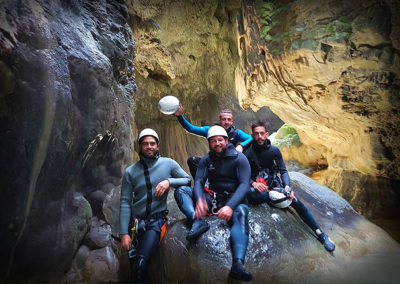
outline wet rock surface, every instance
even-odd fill
[[[135,47],[127,21],[129,16],[124,1],[30,1],[1,1],[0,6],[0,137],[0,157],[1,161],[0,186],[2,193],[0,204],[1,226],[0,237],[2,241],[1,252],[0,281],[33,282],[59,282],[65,271],[70,268],[72,260],[90,227],[90,221],[93,215],[100,215],[102,200],[112,187],[120,184],[121,169],[132,161],[131,123],[133,119],[133,94],[137,84],[132,76]],[[90,247],[105,245],[97,237],[90,237]],[[100,255],[109,254],[110,247],[101,248]],[[111,256],[106,265],[119,266]],[[87,273],[98,273],[97,269]]]
[[[310,230],[292,209],[284,210],[273,208],[266,204],[258,206],[250,206],[249,222],[250,226],[250,237],[245,266],[253,275],[253,283],[275,282],[302,282],[313,283],[342,281],[395,283],[400,275],[400,245],[388,236],[384,231],[356,213],[348,203],[331,190],[299,173],[290,173],[296,195],[306,204],[323,230],[329,235],[336,245],[336,250],[332,253],[328,253]],[[231,265],[231,254],[229,242],[229,227],[217,217],[210,217],[206,219],[212,227],[192,246],[185,239],[188,228],[185,220],[175,219],[170,225],[157,257],[154,259],[150,276],[153,282],[184,282],[207,283],[224,283],[232,281],[228,276]]]

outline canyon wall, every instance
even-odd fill
[[[245,131],[249,132],[251,123],[260,118],[270,121],[272,129],[277,130],[283,122],[265,107],[256,114],[252,110],[244,111],[237,101],[235,90],[235,70],[239,63],[239,56],[237,48],[237,22],[241,12],[241,1],[208,0],[204,1],[155,1],[131,0],[127,2],[131,16],[130,23],[137,48],[136,67],[135,77],[138,85],[137,93],[135,97],[136,107],[135,133],[146,127],[152,127],[160,134],[161,140],[160,148],[161,154],[174,158],[187,170],[186,159],[190,156],[203,156],[208,150],[207,139],[187,134],[179,124],[174,116],[164,115],[158,111],[157,104],[159,99],[168,94],[178,97],[183,105],[183,113],[188,120],[195,125],[211,125],[217,122],[219,111],[226,108],[233,109],[235,125]]]
[[[0,282],[59,282],[68,268],[91,224],[102,217],[102,203],[105,196],[115,186],[120,184],[122,170],[133,161],[132,128],[134,103],[132,96],[136,88],[133,65],[135,47],[127,21],[128,12],[124,1],[30,1],[0,1],[0,155],[1,159],[0,182],[2,197],[0,202],[1,248]]]
[[[324,164],[330,169],[342,169],[367,175],[400,179],[400,158],[399,121],[400,102],[399,57],[400,27],[397,13],[399,9],[398,2],[392,1],[278,1],[269,12],[264,12],[264,16],[260,15],[260,6],[249,1],[243,8],[243,25],[238,39],[241,66],[236,71],[236,84],[241,105],[255,110],[266,105],[283,120],[295,128],[303,144],[311,148],[313,153],[319,153],[316,163]]]

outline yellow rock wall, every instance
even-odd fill
[[[160,151],[162,155],[170,156],[175,159],[186,168],[186,161],[189,156],[203,156],[208,150],[207,139],[186,133],[173,116],[161,114],[157,108],[158,99],[168,94],[178,97],[184,106],[183,113],[188,120],[195,125],[208,125],[216,123],[220,109],[229,108],[233,110],[236,126],[249,133],[251,124],[261,115],[266,119],[271,116],[273,121],[277,121],[275,128],[279,127],[279,119],[268,111],[256,114],[251,110],[246,111],[241,108],[237,100],[235,88],[235,70],[238,66],[239,58],[237,47],[237,18],[241,11],[241,1],[217,1],[213,0],[201,1],[136,1],[127,1],[131,18],[130,25],[132,29],[137,51],[135,62],[135,76],[138,88],[134,98],[136,104],[133,131],[136,136],[139,129],[146,127],[153,127],[161,137]]]
[[[256,5],[248,4],[243,6],[243,30],[238,37],[238,42],[241,66],[236,71],[236,84],[239,101],[245,108],[250,107],[255,110],[266,105],[283,120],[295,128],[299,135],[304,147],[310,147],[320,153],[330,169],[341,169],[373,176],[381,176],[400,179],[400,152],[399,127],[400,95],[398,33],[398,23],[396,19],[397,4],[383,1],[355,1],[339,4],[332,1],[298,1],[279,5],[279,0],[277,6],[284,8],[278,17],[284,24],[269,33],[276,39],[286,32],[288,36],[280,41],[263,40],[260,34],[263,28]],[[349,28],[348,32],[342,34],[336,31],[345,20]],[[271,54],[272,48],[277,52]]]

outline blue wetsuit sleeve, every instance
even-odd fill
[[[180,166],[177,162],[171,159],[170,161],[171,163],[171,174],[172,178],[168,178],[170,185],[171,186],[175,188],[181,186],[190,184],[191,180],[191,178]]]
[[[197,202],[198,199],[203,197],[204,195],[204,186],[206,181],[208,177],[208,171],[206,163],[206,159],[207,155],[200,160],[198,168],[196,172],[194,187],[194,191],[195,201]]]
[[[183,115],[179,115],[181,116],[177,116],[179,122],[185,130],[193,134],[199,135],[207,138],[207,133],[210,127],[211,126],[202,126],[204,127],[195,126],[188,122]]]
[[[253,139],[252,136],[239,129],[238,132],[238,137],[237,135],[238,141],[242,142],[239,144],[242,145],[244,147],[248,145]]]
[[[128,170],[126,170],[123,176],[121,188],[120,205],[120,234],[128,234],[129,221],[130,221],[131,214],[132,194],[132,185],[129,174]]]
[[[251,172],[249,163],[247,159],[242,153],[238,153],[237,174],[238,179],[239,181],[239,185],[236,190],[235,192],[226,204],[226,205],[230,207],[234,210],[239,204],[243,203],[244,199],[248,192],[250,188],[249,181],[251,176],[250,172]]]
[[[277,155],[277,159],[278,167],[282,182],[284,187],[287,185],[291,186],[290,185],[290,178],[287,170],[281,153],[279,149],[278,148]]]

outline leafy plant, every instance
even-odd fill
[[[261,35],[264,39],[269,40],[269,41],[274,39],[269,33],[273,27],[283,24],[279,21],[273,18],[283,10],[280,8],[276,8],[274,3],[270,2],[260,2],[259,0],[258,4],[258,8],[259,14],[261,18],[259,22],[263,24],[263,27],[261,31]]]

